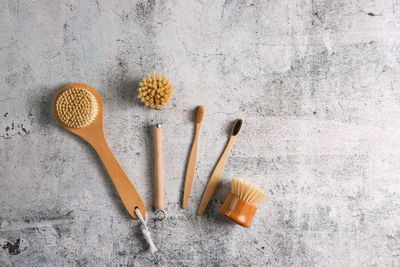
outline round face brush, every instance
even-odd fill
[[[256,185],[244,179],[237,178],[233,178],[231,183],[232,193],[229,194],[223,204],[219,209],[219,212],[228,218],[241,225],[246,227],[250,227],[254,215],[257,209],[257,205],[267,199],[267,194],[261,189]]]
[[[136,219],[139,219],[134,209],[138,208],[141,214],[145,219],[146,213],[146,209],[142,200],[137,191],[114,156],[107,143],[104,135],[103,120],[103,103],[100,95],[95,89],[85,84],[75,83],[66,86],[59,91],[55,99],[53,107],[56,119],[67,130],[79,136],[85,140],[95,149],[103,163],[125,207],[130,215]]]
[[[168,104],[172,96],[173,89],[169,79],[164,75],[155,72],[151,75],[147,75],[140,84],[139,93],[138,97],[147,106],[159,110]],[[155,173],[156,195],[156,205],[157,213],[165,208],[164,200],[164,185],[163,151],[162,146],[163,133],[161,123],[159,118],[157,118],[157,123],[154,129],[155,158]],[[161,217],[157,216],[158,219],[163,219],[164,216]],[[158,111],[156,116],[159,116]]]

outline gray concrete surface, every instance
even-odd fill
[[[0,0],[0,262],[0,266],[149,266],[155,264],[173,266],[400,266],[400,1],[320,1],[298,0],[246,1],[48,1]],[[57,125],[51,110],[52,99],[62,86],[72,82],[83,82],[94,86],[104,98],[106,136],[112,149],[148,206],[149,226],[160,252],[155,256],[148,253],[137,221],[130,218],[124,210],[98,157],[90,146]],[[175,89],[173,100],[163,112],[167,217],[163,222],[155,221],[151,209],[154,198],[152,155],[152,127],[154,113],[140,104],[136,98],[138,82],[145,74],[155,70],[164,72],[172,79]],[[236,176],[244,177],[258,184],[269,193],[271,199],[261,205],[249,230],[235,225],[218,214],[217,210],[229,191],[229,179]],[[217,192],[203,218],[195,214],[209,176],[226,143],[232,120],[243,117],[245,125],[233,149]],[[189,210],[180,209],[185,168],[194,131],[193,110],[199,104],[205,105],[206,115],[201,134],[199,159]]]

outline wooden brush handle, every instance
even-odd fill
[[[231,136],[227,145],[212,174],[205,190],[198,210],[198,215],[203,215],[204,212],[207,206],[217,187],[222,174],[233,144],[234,144],[235,140],[236,140],[236,136]]]
[[[104,137],[104,136],[97,135],[97,138],[90,139],[90,143],[94,148],[97,152],[105,167],[123,203],[129,214],[136,219],[138,219],[134,210],[137,206],[139,208],[141,213],[144,218],[146,217],[146,209],[144,204],[141,198],[136,189],[129,179],[110,149]]]
[[[154,133],[155,155],[155,174],[156,196],[156,209],[159,210],[163,210],[165,206],[164,201],[164,177],[163,154],[162,143],[163,137],[163,133],[162,129],[160,125],[157,125],[154,129]]]
[[[188,207],[188,204],[194,179],[195,170],[196,166],[198,150],[198,146],[199,134],[200,126],[199,122],[196,126],[196,130],[195,139],[193,143],[190,155],[187,169],[186,174],[184,192],[182,207],[185,209]]]

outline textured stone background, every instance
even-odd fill
[[[360,265],[399,266],[400,259],[400,1],[320,1],[298,0],[246,1],[46,1],[0,0],[0,252],[0,266],[125,265],[146,266],[154,264],[173,266],[191,265],[356,266]],[[112,149],[148,206],[149,226],[160,251],[155,257],[148,253],[137,222],[125,212],[99,159],[91,147],[56,124],[51,108],[54,96],[62,86],[72,82],[83,82],[94,86],[103,97],[105,108],[105,133]],[[155,114],[137,101],[136,92],[140,78],[155,70],[168,74],[175,85],[175,95],[169,106],[163,110],[166,184],[167,220],[155,222],[153,211],[152,126]],[[271,199],[260,206],[250,230],[234,225],[219,215],[217,210],[229,191],[229,179],[235,176],[245,177],[258,184],[269,193]],[[232,122],[238,117],[244,118],[245,125],[232,151],[217,193],[203,218],[195,214],[209,176],[226,143]],[[180,209],[186,163],[194,130],[194,108],[205,104],[206,114],[201,134],[200,155],[189,210]]]

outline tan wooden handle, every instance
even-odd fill
[[[156,125],[158,126],[154,128],[154,133],[155,155],[155,174],[156,196],[156,209],[159,210],[163,210],[165,206],[164,199],[164,177],[163,154],[162,144],[163,136],[163,132],[161,126],[162,125]]]
[[[196,124],[196,130],[195,139],[193,143],[190,155],[187,169],[186,174],[184,192],[182,207],[185,209],[188,207],[189,200],[193,183],[196,166],[198,150],[198,144],[199,136],[200,124]]]
[[[204,212],[217,187],[222,174],[229,155],[232,147],[236,139],[236,136],[231,136],[229,141],[211,176],[204,192],[203,195],[198,211],[198,215],[203,215]]]
[[[138,207],[141,213],[144,218],[146,217],[146,209],[144,204],[141,198],[136,189],[129,179],[110,149],[104,137],[98,137],[95,142],[90,142],[91,144],[97,152],[105,167],[125,207],[130,215],[136,219],[139,219],[135,213],[134,209]]]

